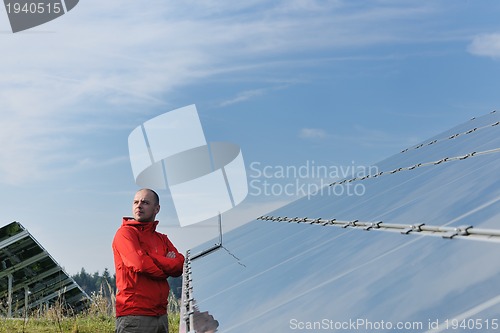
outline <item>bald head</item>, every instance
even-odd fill
[[[160,209],[159,201],[159,197],[157,193],[150,189],[142,189],[137,191],[134,197],[133,204],[133,215],[134,219],[140,222],[151,222],[155,221],[156,216]]]
[[[154,198],[156,203],[159,204],[159,195],[153,190],[148,188],[144,188],[136,192],[137,193],[143,191],[144,191],[148,192],[152,194]]]

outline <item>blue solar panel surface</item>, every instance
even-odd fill
[[[387,232],[376,229],[365,231],[359,228],[324,226],[307,223],[291,223],[257,219],[224,235],[224,248],[190,262],[193,296],[200,311],[209,311],[219,322],[219,332],[301,332],[341,330],[363,332],[409,331],[413,332],[468,331],[500,331],[500,243],[494,237],[477,240],[456,237],[452,239],[412,232],[406,235],[399,231]],[[450,226],[500,230],[500,137],[499,112],[493,112],[482,117],[475,118],[378,163],[377,169],[385,172],[380,176],[354,180],[350,184],[363,184],[364,195],[340,195],[325,188],[312,197],[305,197],[268,214],[277,217],[301,217],[414,225]],[[204,245],[190,252],[195,254],[208,246]]]

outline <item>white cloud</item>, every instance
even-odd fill
[[[269,93],[273,91],[285,89],[290,86],[299,82],[297,80],[294,82],[291,81],[287,82],[279,82],[279,85],[267,88],[261,88],[257,89],[247,90],[237,93],[235,97],[226,100],[219,103],[219,106],[222,107],[228,106],[234,104],[243,102]]]
[[[222,107],[228,106],[234,104],[248,100],[252,98],[260,96],[264,94],[265,93],[265,89],[257,89],[253,90],[249,90],[238,93],[237,96],[231,99],[221,102],[220,105]]]
[[[316,128],[301,128],[299,132],[299,137],[305,139],[324,139],[328,137],[329,136],[327,132],[325,130]]]
[[[468,47],[468,51],[472,54],[480,56],[484,56],[496,58],[500,58],[500,33],[495,33],[491,34],[486,34],[475,36],[471,42]]]
[[[403,5],[364,8],[340,1],[308,1],[304,0],[269,2],[261,0],[240,2],[216,0],[200,2],[191,0],[175,3],[153,0],[146,3],[131,0],[81,1],[72,11],[57,19],[34,29],[16,34],[2,34],[2,53],[0,57],[0,109],[3,113],[0,155],[0,182],[20,183],[43,177],[55,161],[64,160],[70,141],[82,139],[76,136],[74,128],[82,124],[90,128],[95,116],[107,119],[109,124],[123,126],[133,121],[125,115],[139,115],[154,107],[170,108],[165,97],[181,87],[221,73],[240,73],[253,67],[253,77],[265,77],[280,63],[293,67],[296,54],[310,54],[316,56],[319,50],[336,49],[411,38],[406,28],[404,38],[397,29],[392,29],[391,18],[411,17],[426,14],[425,9]],[[245,91],[222,104],[229,105],[264,94],[265,90],[257,89]],[[322,137],[324,133],[306,130],[302,135]]]

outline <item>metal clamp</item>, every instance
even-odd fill
[[[351,221],[348,221],[350,222],[344,224],[343,226],[342,224],[342,228],[353,227],[357,227],[356,222],[359,222],[359,220],[355,220]]]
[[[472,226],[468,225],[470,226],[461,226],[454,229],[444,234],[442,237],[446,239],[452,239],[457,236],[468,236],[469,234],[468,230],[474,227]]]
[[[421,224],[413,225],[411,225],[407,228],[401,231],[401,234],[409,234],[411,232],[418,232],[422,231],[421,227],[426,224],[422,223]]]
[[[325,226],[329,224],[332,225],[333,225],[336,220],[335,218],[328,220],[321,225]]]
[[[373,229],[378,229],[380,228],[380,224],[383,222],[381,221],[378,222],[370,223],[371,224],[366,227],[362,229],[368,231],[370,230]]]
[[[321,220],[321,218],[317,218],[315,219],[311,219],[309,222],[309,224],[320,224]]]
[[[403,168],[400,167],[400,168],[395,169],[389,172],[391,174],[397,173],[398,172],[402,170]]]

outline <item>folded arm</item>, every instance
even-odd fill
[[[120,228],[117,232],[113,241],[113,249],[120,257],[123,263],[126,267],[130,268],[135,272],[145,274],[157,279],[166,279],[168,276],[163,269],[156,264],[155,260],[140,248],[139,240],[135,232],[134,232],[128,228]]]
[[[156,265],[163,270],[163,272],[169,276],[176,277],[180,276],[183,272],[184,256],[180,253],[177,250],[171,242],[165,236],[165,240],[167,243],[167,254],[164,256],[156,254],[150,254],[151,257]]]

